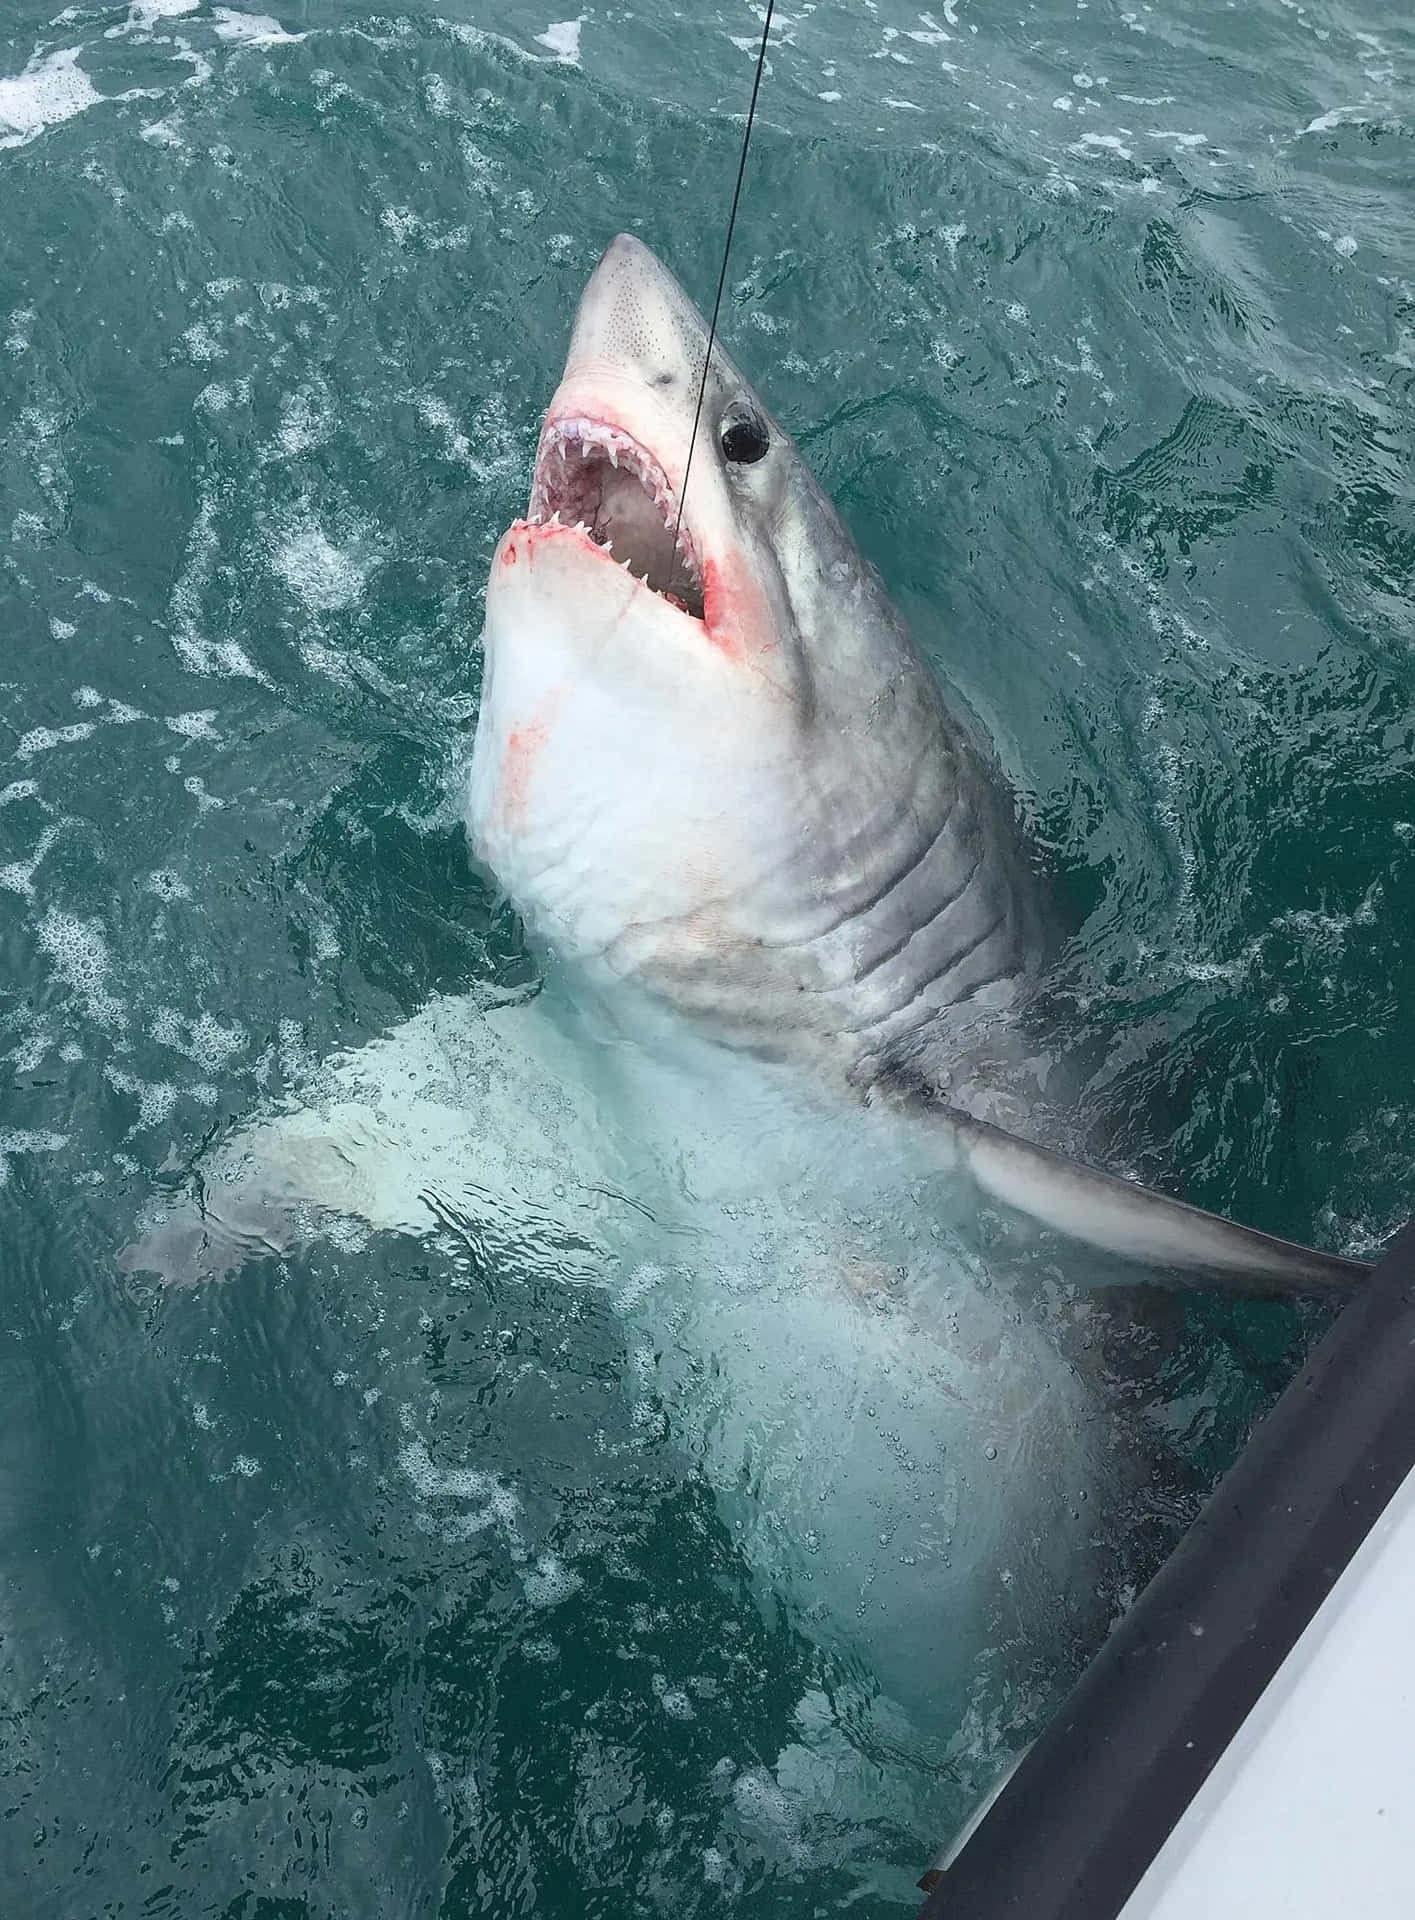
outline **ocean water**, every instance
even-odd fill
[[[615,230],[640,232],[704,304],[712,294],[760,18],[753,9],[427,4],[380,12],[337,0],[11,5],[0,27],[0,1033],[0,1911],[9,1916],[905,1915],[926,1860],[1044,1717],[1321,1331],[1316,1308],[1215,1298],[1097,1303],[1074,1251],[957,1239],[946,1196],[741,1079],[714,1113],[697,1111],[693,1058],[667,1055],[626,1099],[608,1041],[468,859],[455,794],[478,699],[481,592],[493,543],[518,509],[579,288]],[[726,341],[795,433],[940,668],[985,721],[1077,929],[1049,985],[1056,1045],[1115,1164],[1268,1230],[1368,1254],[1415,1208],[1415,940],[1415,30],[1397,5],[880,4],[779,13],[726,300]],[[358,1192],[353,1218],[245,1249],[224,1277],[167,1285],[123,1252],[166,1227],[175,1277],[192,1196],[241,1172],[250,1191]]]

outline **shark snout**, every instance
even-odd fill
[[[702,369],[706,338],[701,318],[677,282],[646,245],[630,234],[620,234],[608,245],[581,298],[567,358],[565,380],[591,374],[637,384],[651,391],[660,402],[691,408]]]

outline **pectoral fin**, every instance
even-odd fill
[[[966,1171],[987,1195],[1046,1227],[1108,1255],[1156,1268],[1182,1286],[1219,1286],[1255,1296],[1291,1293],[1350,1293],[1371,1271],[1366,1263],[1312,1249],[1250,1229],[1140,1185],[1077,1162],[954,1109],[921,1101],[917,1109],[934,1129],[950,1163]]]

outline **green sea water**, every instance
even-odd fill
[[[240,1125],[441,995],[532,993],[543,964],[465,850],[455,786],[479,694],[481,598],[491,548],[517,511],[578,291],[614,231],[640,232],[705,305],[712,294],[760,18],[755,9],[439,2],[380,13],[346,0],[272,0],[273,14],[186,0],[65,8],[11,0],[0,23],[0,1525],[0,1913],[10,1916],[541,1916],[905,1914],[926,1859],[1045,1714],[1317,1336],[1314,1310],[1193,1297],[1161,1328],[1144,1381],[1110,1372],[1167,1461],[1093,1522],[1108,1549],[1098,1617],[1050,1635],[1007,1628],[976,1671],[937,1676],[968,1707],[929,1719],[930,1675],[891,1720],[869,1671],[779,1594],[695,1453],[673,1373],[581,1271],[593,1244],[375,1234],[314,1243],[210,1285],[168,1290],[118,1264],[153,1198],[187,1189]],[[1368,1254],[1415,1208],[1415,653],[1415,28],[1394,3],[862,4],[779,13],[724,311],[728,345],[796,435],[937,664],[984,720],[1078,928],[1049,985],[1056,1032],[1117,1164],[1267,1230]],[[1081,1287],[1085,1272],[1052,1249],[1050,1284]]]

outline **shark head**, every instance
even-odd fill
[[[739,674],[764,679],[789,696],[804,696],[819,669],[819,649],[809,642],[838,617],[843,595],[867,570],[789,437],[739,370],[716,343],[705,384],[706,324],[678,283],[642,242],[623,234],[611,243],[582,296],[560,385],[544,418],[523,535],[512,544],[536,557],[554,547],[559,565],[579,565],[587,589],[622,605],[623,585],[604,569],[609,557],[647,589],[626,612],[631,620],[657,619],[684,647],[735,664]],[[497,597],[511,584],[499,562],[512,556],[503,544],[490,591]],[[686,498],[683,492],[695,419],[699,422]],[[848,665],[837,647],[837,670]]]
[[[469,783],[468,818],[474,845],[534,929],[562,953],[634,979],[736,1041],[787,1052],[802,1039],[834,1051],[848,1072],[949,1003],[1007,1001],[1031,959],[1031,930],[1009,818],[894,609],[789,435],[724,351],[680,286],[642,242],[624,235],[611,243],[582,295],[563,375],[542,425],[526,516],[510,526],[495,552],[487,588],[484,689]],[[703,404],[689,466],[700,384]]]

